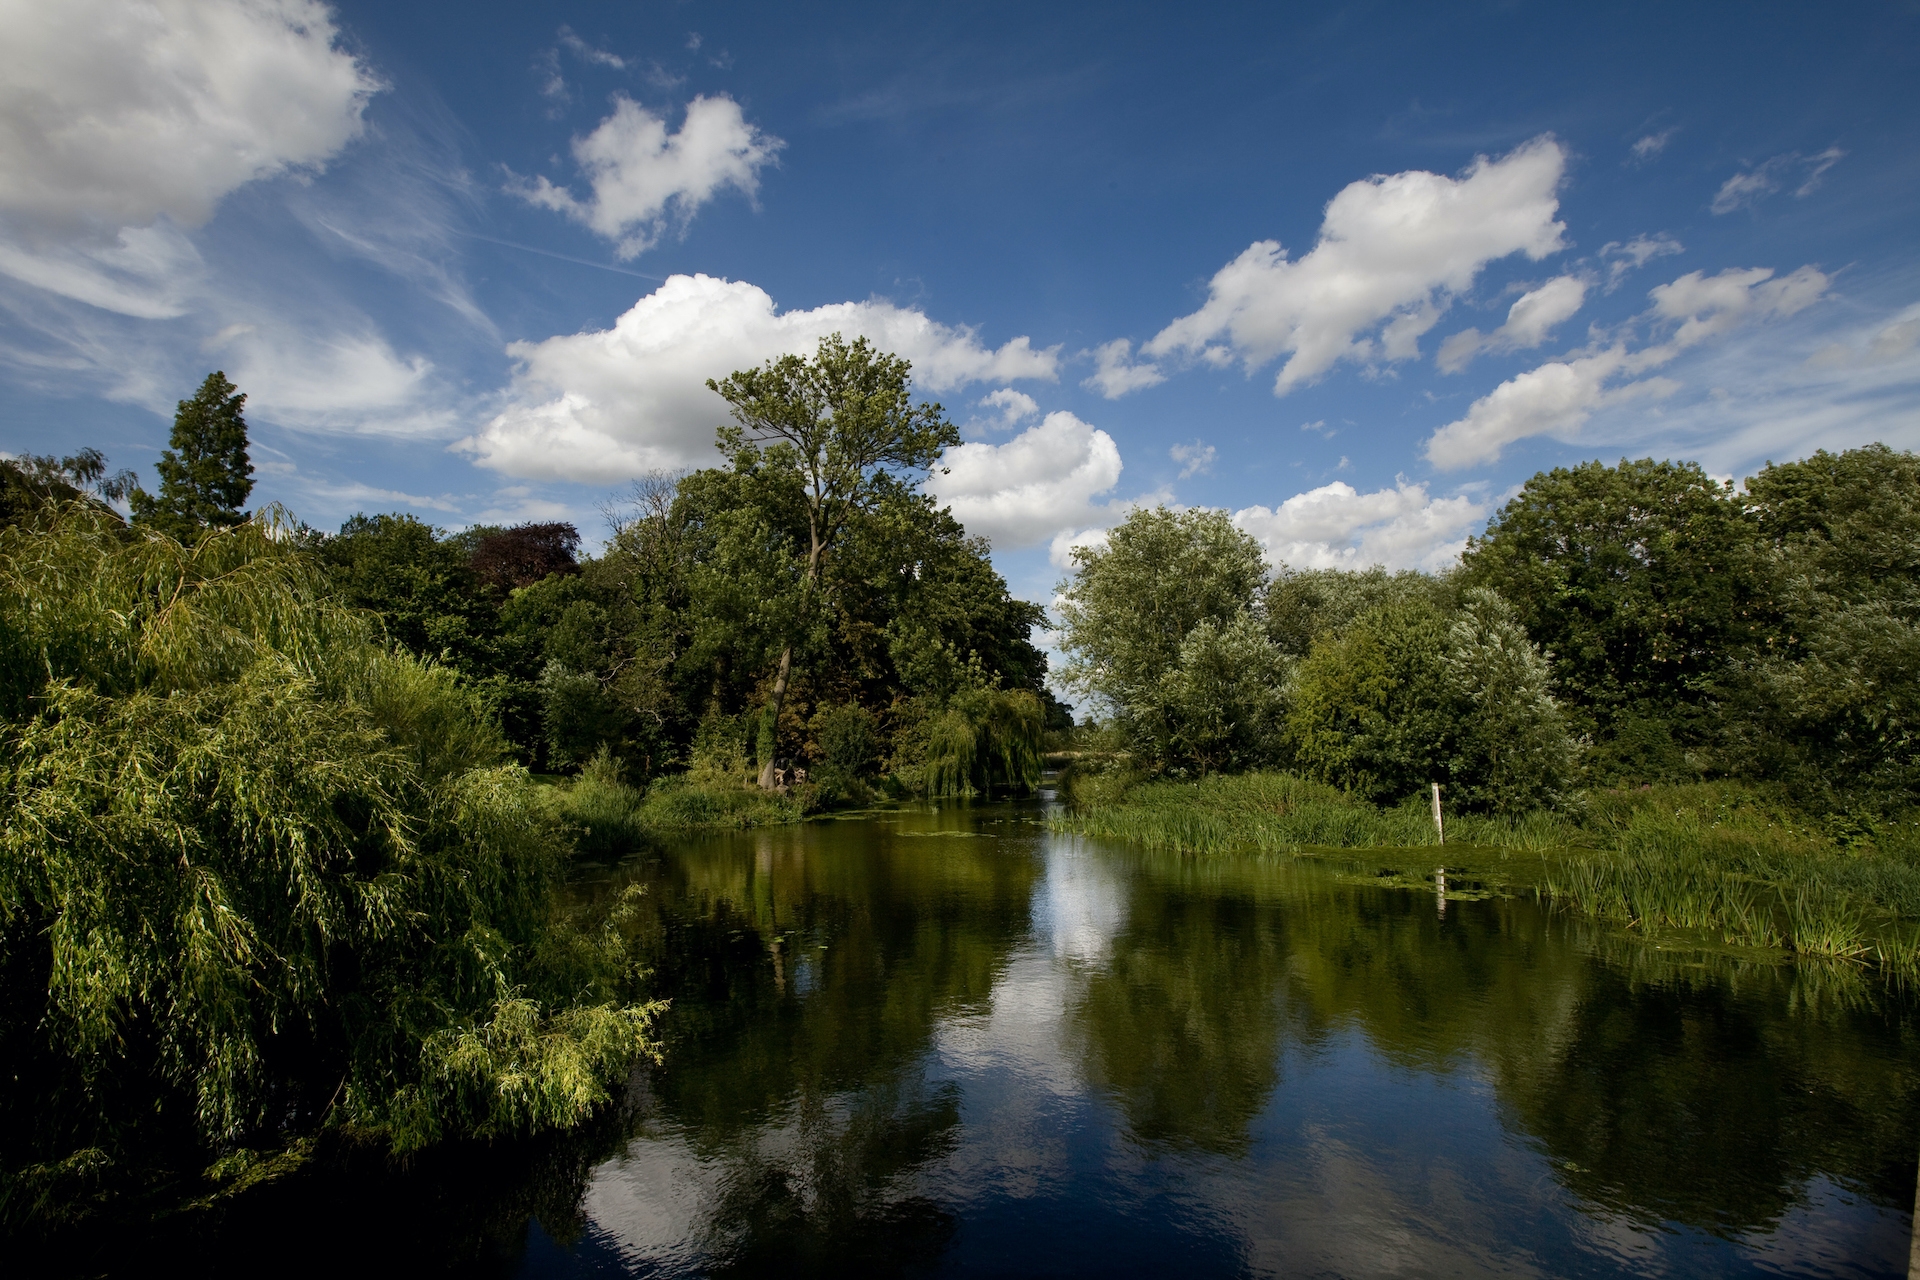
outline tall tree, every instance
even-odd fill
[[[1733,657],[1763,637],[1771,624],[1771,609],[1758,567],[1752,525],[1729,486],[1710,478],[1697,464],[1640,460],[1607,467],[1597,461],[1536,474],[1498,514],[1482,537],[1471,540],[1463,558],[1462,585],[1491,587],[1510,603],[1529,637],[1551,655],[1556,686],[1570,700],[1580,728],[1594,734],[1597,748],[1588,761],[1601,780],[1650,781],[1691,775],[1686,749],[1704,745],[1714,733],[1711,705]]]
[[[236,526],[248,517],[241,509],[253,487],[246,423],[242,411],[247,397],[219,370],[208,375],[192,398],[179,402],[169,443],[156,467],[162,483],[157,497],[136,489],[130,499],[136,521],[191,544],[206,530]]]
[[[718,445],[738,469],[799,490],[806,516],[809,539],[796,610],[778,661],[770,703],[770,722],[776,726],[791,682],[794,644],[817,602],[825,561],[848,523],[929,470],[945,449],[961,442],[958,430],[944,418],[941,405],[911,400],[909,361],[875,349],[865,337],[849,343],[837,333],[822,339],[812,360],[790,355],[707,385],[730,403],[734,424],[718,429]],[[773,786],[774,761],[771,755],[761,762],[760,785]]]

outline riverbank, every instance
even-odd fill
[[[1726,782],[1587,793],[1561,811],[1539,811],[1515,817],[1448,816],[1444,853],[1438,848],[1429,805],[1418,797],[1396,807],[1378,807],[1324,784],[1283,772],[1211,777],[1199,782],[1137,782],[1118,769],[1092,775],[1069,770],[1060,781],[1066,808],[1049,820],[1056,830],[1198,855],[1381,851],[1375,873],[1386,882],[1407,878],[1388,849],[1430,848],[1434,866],[1446,865],[1463,883],[1454,893],[1533,892],[1572,910],[1643,932],[1671,931],[1716,937],[1726,945],[1772,948],[1875,965],[1906,977],[1920,976],[1920,823],[1813,820],[1757,788]]]

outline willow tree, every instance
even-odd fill
[[[566,849],[473,693],[444,670],[378,644],[370,616],[336,605],[317,566],[273,513],[182,541],[122,524],[94,503],[70,502],[0,532],[0,945],[0,1231],[88,1204],[105,1181],[135,1187],[218,1157],[229,1170],[337,1124],[385,1134],[401,1150],[455,1135],[498,1136],[582,1122],[654,1047],[647,1031],[659,1006],[631,1002],[614,943],[568,929],[558,894]]]
[[[886,495],[904,490],[933,467],[945,449],[961,442],[957,429],[945,419],[940,404],[912,401],[908,360],[876,350],[865,337],[848,342],[838,333],[822,338],[813,359],[790,355],[706,384],[729,403],[735,423],[718,429],[718,445],[737,469],[798,490],[804,507],[809,538],[795,605],[775,671],[768,723],[776,727],[791,683],[795,645],[820,597],[824,570],[836,544],[852,520],[875,510]],[[773,786],[774,760],[771,753],[761,761],[760,786]]]

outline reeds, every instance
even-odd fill
[[[1816,824],[1759,790],[1730,782],[1594,793],[1571,811],[1448,818],[1448,843],[1537,855],[1541,867],[1540,894],[1556,904],[1640,933],[1678,931],[1735,946],[1781,948],[1833,963],[1869,963],[1904,981],[1920,982],[1920,856],[1903,828],[1881,847],[1855,839],[1842,848]],[[1417,798],[1394,808],[1379,808],[1343,791],[1290,774],[1268,773],[1209,778],[1196,783],[1140,782],[1117,775],[1067,780],[1073,807],[1053,820],[1056,826],[1090,836],[1128,840],[1154,849],[1198,854],[1297,853],[1317,848],[1383,848],[1432,846],[1436,836],[1426,804]]]

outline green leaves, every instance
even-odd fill
[[[242,412],[246,397],[218,370],[208,375],[192,399],[179,402],[170,441],[156,468],[162,483],[157,497],[135,488],[130,495],[135,521],[190,543],[205,530],[232,527],[247,519],[241,509],[253,487],[246,423]]]
[[[478,703],[451,673],[373,644],[369,619],[330,603],[315,564],[270,517],[206,533],[188,546],[153,531],[128,531],[93,507],[75,503],[30,529],[0,530],[0,804],[0,991],[0,1053],[14,1084],[0,1099],[0,1184],[97,1148],[120,1170],[177,1159],[194,1169],[231,1144],[279,1145],[324,1123],[350,1122],[413,1135],[414,1097],[447,1105],[435,1133],[573,1123],[641,1051],[648,1006],[633,1004],[624,969],[555,972],[545,962],[566,927],[554,898],[566,847]],[[483,1116],[437,1085],[439,1043],[497,1018],[501,1000],[536,1000],[541,1068],[523,1055],[469,1061],[463,1080],[496,1067],[509,1094],[528,1071],[548,1073],[523,1103]]]

